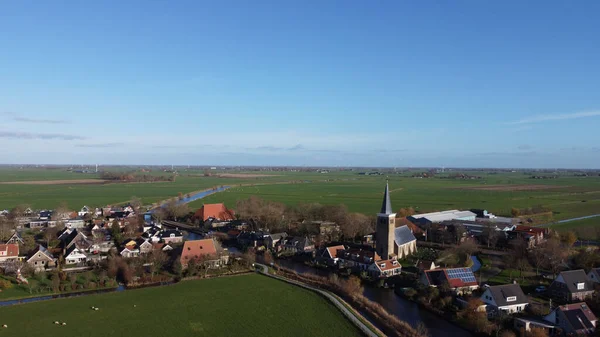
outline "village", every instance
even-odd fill
[[[499,217],[485,210],[449,210],[431,213],[417,213],[409,209],[394,212],[386,183],[381,207],[373,222],[367,225],[375,231],[356,231],[350,237],[341,225],[329,219],[306,219],[289,223],[272,231],[260,217],[243,217],[223,204],[206,204],[190,214],[185,221],[176,217],[169,219],[155,209],[145,209],[138,203],[98,208],[82,207],[78,212],[64,209],[34,210],[27,208],[1,211],[0,216],[4,241],[0,246],[0,269],[4,275],[14,277],[15,285],[7,277],[0,278],[0,291],[20,286],[32,294],[110,288],[121,284],[132,286],[170,282],[184,278],[213,277],[252,270],[256,261],[306,283],[317,282],[294,271],[294,264],[314,269],[320,275],[349,278],[370,287],[393,288],[392,296],[401,296],[475,333],[492,336],[502,330],[525,336],[591,335],[597,333],[598,293],[600,285],[600,260],[596,247],[575,247],[576,239],[573,235],[555,233],[547,228],[530,226],[522,217]]]

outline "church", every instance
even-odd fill
[[[394,259],[401,259],[417,251],[416,239],[409,227],[405,225],[396,228],[395,223],[396,213],[393,213],[389,193],[389,183],[386,184],[381,210],[377,215],[376,240],[376,252],[383,260]]]

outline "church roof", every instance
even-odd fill
[[[394,229],[394,239],[397,245],[400,246],[409,243],[413,241],[416,241],[416,239],[412,232],[408,226],[405,225]]]
[[[389,185],[386,181],[386,186],[384,194],[384,198],[382,203],[381,212],[379,213],[384,214],[390,214],[394,213],[392,211],[391,200],[389,194]]]

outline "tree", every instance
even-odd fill
[[[544,266],[545,260],[546,262],[547,258],[545,254],[545,250],[540,246],[536,246],[538,247],[533,248],[528,254],[529,259],[536,271],[536,275],[539,276],[539,269]]]
[[[482,237],[487,245],[488,248],[493,247],[495,247],[497,243],[499,238],[499,234],[494,224],[492,223],[485,223],[483,227],[482,233]]]
[[[6,241],[11,236],[14,229],[14,222],[13,222],[5,217],[0,216],[0,241]]]
[[[545,264],[552,272],[555,277],[563,266],[566,253],[561,246],[560,242],[555,238],[549,238],[544,247],[544,255],[546,256],[546,260]]]
[[[574,256],[573,261],[574,267],[578,269],[583,269],[589,271],[595,266],[600,264],[600,257],[599,252],[596,248],[595,250],[581,250],[578,254]]]
[[[120,245],[122,238],[121,229],[118,221],[116,220],[114,220],[111,225],[110,231],[111,233],[111,235],[114,241],[117,246]]]
[[[511,215],[516,218],[517,217],[519,217],[521,212],[520,211],[518,208],[514,208],[514,206],[511,210]]]
[[[154,277],[155,273],[159,272],[163,267],[167,260],[167,256],[163,251],[159,250],[153,250],[149,255],[148,253],[149,262],[152,264],[150,265],[151,271],[151,275],[153,279]]]
[[[527,337],[547,337],[549,336],[548,331],[542,328],[532,327],[530,331],[527,333]]]
[[[17,218],[24,216],[27,210],[31,208],[30,207],[28,204],[20,204],[11,209],[11,210],[9,214],[9,219],[14,220]]]
[[[531,266],[528,261],[525,257],[520,257],[516,259],[515,263],[515,267],[519,270],[521,279],[522,281],[524,277],[523,272],[531,269]]]
[[[560,239],[563,244],[570,250],[570,249],[574,244],[577,240],[577,236],[575,233],[571,231],[567,231],[560,234]]]
[[[46,247],[50,247],[50,245],[51,241],[55,240],[57,237],[58,230],[54,227],[49,227],[45,229],[44,234],[44,238],[46,241]]]
[[[176,221],[180,218],[186,215],[190,212],[188,205],[184,203],[180,203],[175,199],[171,199],[162,207],[165,212],[166,218]]]
[[[23,252],[27,254],[28,253],[33,250],[36,246],[36,243],[33,236],[29,235],[26,235],[22,237],[24,242],[23,247]]]
[[[141,199],[135,196],[131,197],[131,198],[129,203],[136,213],[140,212],[139,211],[139,210],[143,204]]]

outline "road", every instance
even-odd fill
[[[343,313],[346,318],[350,320],[353,324],[359,328],[364,335],[371,337],[379,337],[379,335],[375,333],[367,326],[360,320],[356,317],[354,313],[347,308],[334,296],[328,292],[308,285],[297,281],[291,280],[274,275],[269,274],[267,265],[256,263],[253,266],[258,267],[257,271],[262,274],[288,283],[308,289],[312,291],[316,292],[326,298]]]

